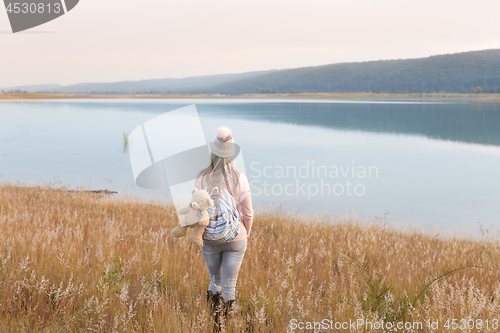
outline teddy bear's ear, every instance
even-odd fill
[[[195,189],[194,187],[191,193],[192,193],[192,194],[196,192],[197,191],[199,190],[195,187]]]

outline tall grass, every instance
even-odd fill
[[[154,202],[142,203],[132,198],[117,199],[76,192],[55,191],[49,187],[29,188],[2,183],[0,190],[0,331],[10,332],[210,332],[211,326],[205,295],[210,279],[200,250],[185,238],[175,240],[169,233],[176,223],[175,209]],[[442,238],[416,229],[400,230],[373,222],[360,222],[353,218],[337,218],[326,215],[309,219],[288,212],[259,212],[255,217],[252,233],[238,279],[237,298],[243,310],[226,322],[224,330],[228,332],[283,332],[292,330],[291,320],[311,322],[329,319],[339,322],[352,320],[425,322],[439,320],[440,329],[432,332],[448,332],[443,326],[447,319],[499,319],[500,313],[500,247],[497,238],[484,236],[480,240],[461,237]],[[384,331],[359,327],[351,332]],[[491,326],[481,332],[497,332]],[[405,332],[430,331],[424,328]]]
[[[123,152],[126,152],[128,149],[129,144],[128,135],[125,131],[122,132],[123,138]]]

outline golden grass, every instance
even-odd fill
[[[211,332],[205,295],[209,277],[200,249],[183,239],[174,239],[169,233],[176,223],[175,209],[153,202],[141,202],[132,198],[97,197],[81,192],[55,191],[49,187],[21,187],[2,182],[0,189],[0,331],[9,332]],[[488,319],[491,327],[481,332],[497,332],[491,321],[500,317],[500,246],[496,237],[482,236],[478,239],[459,237],[439,238],[433,234],[413,229],[400,230],[374,222],[360,222],[353,218],[338,218],[326,215],[309,219],[286,212],[261,212],[255,215],[254,225],[237,283],[237,300],[244,310],[226,323],[226,332],[286,332],[291,320],[310,322],[331,319],[340,322],[352,320],[422,322],[439,320],[440,329],[431,332],[449,332],[444,326],[446,319]],[[468,265],[484,267],[464,268],[444,276],[432,283],[432,279],[452,270]],[[351,332],[384,332],[361,327]],[[429,332],[424,330],[408,330],[404,332]]]
[[[0,94],[0,99],[68,99],[83,98],[102,99],[125,98],[146,98],[169,99],[180,99],[191,98],[196,99],[200,98],[219,99],[311,99],[322,99],[387,100],[450,100],[485,102],[500,103],[500,94],[496,93],[490,94],[477,94],[439,93],[401,93],[397,94],[393,93],[368,93],[358,92],[356,93],[305,93],[283,94],[253,94],[231,95],[226,96],[222,95],[203,94],[197,95],[140,95],[120,94],[112,95],[70,94]]]

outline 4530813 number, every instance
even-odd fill
[[[56,3],[51,5],[50,3],[46,4],[42,3],[9,3],[6,9],[8,13],[47,13],[54,13],[59,14],[62,10],[61,3]]]

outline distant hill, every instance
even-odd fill
[[[7,91],[25,91],[30,92],[39,91],[52,90],[56,90],[62,88],[63,86],[59,84],[42,84],[40,85],[19,86],[14,87],[10,87],[2,88],[2,90]]]
[[[79,93],[110,94],[121,93],[128,94],[151,93],[155,94],[168,92],[169,93],[195,93],[203,91],[210,87],[232,81],[244,79],[250,79],[253,77],[272,72],[273,71],[260,71],[235,74],[224,74],[216,75],[181,78],[156,79],[133,81],[126,81],[110,83],[82,83],[65,86],[59,85],[41,85],[23,86],[3,88],[4,91],[15,90],[25,90],[29,93]]]
[[[65,86],[55,85],[45,85],[18,87],[13,88],[31,92],[89,93],[162,94],[195,94],[199,93],[220,94],[269,93],[321,92],[405,92],[420,93],[441,91],[446,92],[471,92],[473,88],[480,87],[483,92],[500,92],[500,49],[492,49],[434,56],[415,59],[386,60],[349,63],[342,63],[320,66],[289,69],[193,77],[178,79],[165,79],[117,82],[113,83],[85,83]]]
[[[472,88],[480,86],[484,90],[497,90],[500,86],[500,49],[490,50],[467,52],[416,59],[373,61],[353,63],[343,63],[321,66],[282,70],[265,74],[249,79],[235,81],[213,87],[213,92],[236,94],[260,92],[395,92],[433,92],[437,91],[458,92],[471,92]]]
[[[217,85],[237,80],[247,79],[271,72],[272,71],[260,71],[237,74],[226,74],[205,76],[182,78],[157,79],[133,81],[126,81],[110,83],[84,83],[39,89],[38,86],[15,87],[15,89],[20,89],[32,93],[38,92],[49,93],[79,93],[102,94],[113,94],[118,93],[131,94],[150,93],[154,94],[167,93],[196,93],[201,91],[205,92],[207,88]],[[10,90],[10,87],[3,90]]]

